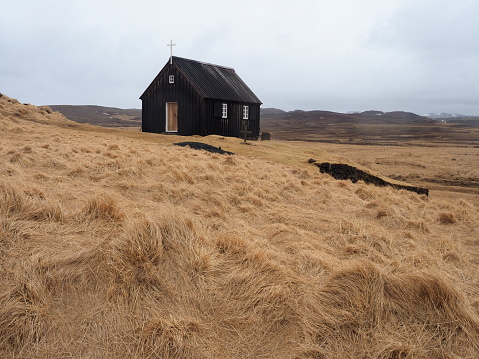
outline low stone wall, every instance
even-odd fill
[[[343,180],[350,180],[354,183],[360,180],[366,183],[370,183],[379,186],[390,186],[397,189],[402,189],[414,192],[428,196],[429,190],[426,188],[404,185],[395,184],[388,182],[381,178],[372,175],[366,172],[345,164],[334,164],[325,162],[323,163],[315,163],[319,168],[321,173],[325,173],[329,174],[336,179]]]

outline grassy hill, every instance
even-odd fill
[[[109,127],[141,127],[141,118],[142,114],[140,109],[124,109],[109,107],[89,105],[82,106],[80,105],[51,105],[50,107],[53,111],[57,111],[61,113],[70,120],[81,123],[85,123]]]
[[[237,139],[214,136],[196,139],[237,154],[221,155],[172,145],[192,138],[156,135],[76,123],[49,108],[24,105],[3,95],[0,101],[0,356],[6,358],[355,358],[479,358],[479,206],[460,198],[425,197],[409,192],[332,179],[305,161],[311,157],[323,162],[341,158],[337,155],[307,143],[267,141],[244,145]]]

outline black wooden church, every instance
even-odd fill
[[[245,129],[249,137],[255,138],[259,136],[260,126],[260,108],[261,102],[258,98],[237,74],[234,69],[178,57],[171,56],[168,62],[159,73],[141,96],[142,104],[142,131],[157,133],[175,133],[179,135],[207,135],[214,134],[226,136],[243,137]]]

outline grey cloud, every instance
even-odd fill
[[[171,38],[177,45],[174,50],[176,55],[233,67],[264,102],[264,106],[288,109],[318,109],[340,111],[376,109],[383,110],[401,109],[416,112],[453,111],[479,114],[477,65],[478,49],[474,45],[479,35],[475,17],[479,6],[476,0],[457,0],[453,2],[425,0],[421,1],[399,0],[392,2],[377,0],[331,2],[327,1],[296,0],[295,6],[270,0],[247,0],[234,11],[219,0],[161,2],[150,0],[140,0],[136,2],[105,0],[100,2],[92,0],[66,2],[58,0],[35,1],[24,0],[5,3],[0,14],[0,46],[2,53],[0,60],[0,91],[24,101],[39,104],[72,104],[85,103],[123,107],[141,107],[139,96],[168,59],[169,51],[166,45]]]

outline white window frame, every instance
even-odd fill
[[[228,107],[227,103],[222,103],[222,118],[225,119],[227,118],[228,114]]]
[[[169,84],[174,84],[175,77],[173,76],[175,75],[169,75]]]
[[[243,107],[243,118],[244,120],[248,120],[249,118],[249,106],[245,105]]]

